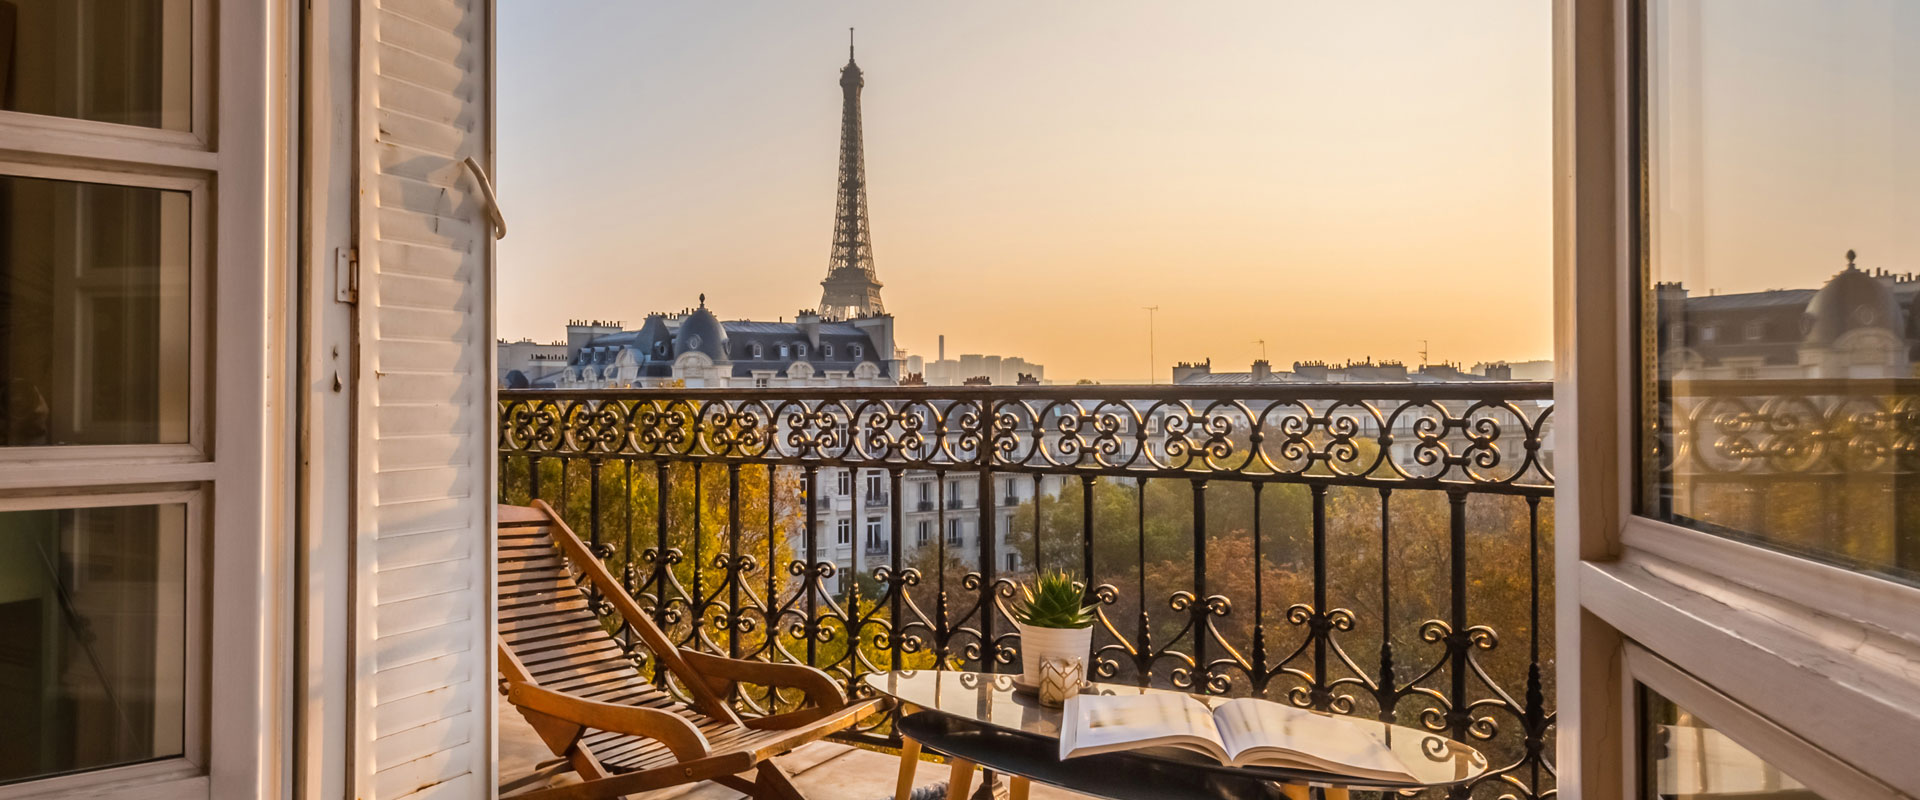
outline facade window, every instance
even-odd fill
[[[1011,514],[1007,514],[1004,518],[1003,525],[1001,531],[1001,539],[1002,543],[1009,541],[1010,536],[1015,526],[1015,516]]]
[[[770,383],[770,379],[763,377],[754,378],[754,384],[755,388],[768,388]]]
[[[843,545],[851,544],[852,538],[852,520],[849,518],[841,518],[836,521],[836,540],[838,544]]]
[[[829,358],[833,357],[834,349],[832,343],[822,343],[822,354],[824,358]]]
[[[849,345],[851,357],[857,359],[863,357],[863,346],[857,343]]]
[[[842,496],[847,496],[851,494],[852,490],[852,475],[850,470],[841,470],[836,473],[837,487],[837,493]]]
[[[869,517],[866,526],[866,541],[868,550],[879,550],[883,548],[885,541],[882,529],[882,520],[878,517]]]
[[[884,495],[885,491],[883,481],[883,475],[879,473],[871,473],[866,476],[866,490],[869,498],[876,498]]]
[[[751,357],[755,359],[761,359],[763,356],[763,352],[762,345],[758,343],[752,343],[750,346]]]
[[[1715,342],[1718,337],[1718,330],[1717,326],[1711,325],[1704,325],[1699,328],[1698,338],[1701,343],[1710,344]]]
[[[930,544],[932,540],[932,521],[923,519],[917,523],[917,543],[922,546]]]
[[[1017,480],[1014,478],[1006,478],[1004,485],[1004,495],[1010,502],[1017,498]]]
[[[1745,326],[1745,335],[1748,340],[1760,340],[1765,338],[1766,334],[1766,324],[1762,321],[1756,320],[1748,322]]]
[[[1005,570],[1010,573],[1018,570],[1019,562],[1019,557],[1017,553],[1011,552],[1005,553]]]
[[[790,358],[789,346],[783,343],[778,346],[778,357],[783,360]]]
[[[947,520],[947,540],[949,544],[956,545],[962,544],[962,521],[956,518]]]
[[[807,356],[808,348],[807,344],[803,343],[799,343],[794,346],[796,358],[804,358]]]
[[[963,502],[961,498],[960,489],[960,482],[948,482],[947,495],[950,506],[956,508],[961,507]]]

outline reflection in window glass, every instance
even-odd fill
[[[1691,713],[1652,690],[1641,687],[1644,752],[1644,777],[1647,784],[1641,796],[1661,800],[1719,800],[1727,798],[1747,798],[1751,800],[1818,800],[1819,796]]]
[[[1915,392],[1920,353],[1920,2],[1859,0],[1814,4],[1785,0],[1648,0],[1645,31],[1646,285],[1642,300],[1643,418],[1641,512],[1658,518],[1906,580],[1920,576],[1920,401]]]
[[[187,441],[189,369],[188,356],[188,195],[176,191],[0,176],[0,424],[0,446],[175,443]]]
[[[7,729],[0,737],[0,783],[177,755],[183,753],[185,666],[185,507],[178,505],[0,512],[0,717]]]
[[[0,57],[0,109],[112,123],[178,130],[190,129],[190,0],[5,0],[0,3],[0,54],[12,54],[10,58]]]

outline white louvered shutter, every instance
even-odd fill
[[[492,618],[493,422],[493,227],[480,175],[492,166],[491,0],[360,0],[357,193],[358,255],[355,526],[354,537],[355,614],[354,797],[368,799],[487,797],[492,790]]]

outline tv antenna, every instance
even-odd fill
[[[1261,355],[1260,357],[1264,362],[1267,358],[1266,343],[1264,339],[1256,339],[1253,343],[1259,346]]]
[[[1421,366],[1428,366],[1429,358],[1429,341],[1426,339],[1422,339],[1422,346],[1419,352]]]

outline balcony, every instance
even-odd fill
[[[1469,794],[1533,797],[1553,790],[1552,407],[1548,383],[1486,383],[1221,387],[1045,387],[741,390],[501,391],[499,443],[502,503],[542,498],[559,510],[680,645],[767,660],[798,660],[823,669],[855,693],[865,673],[897,667],[1017,671],[1021,643],[1004,604],[982,597],[981,586],[1005,597],[1029,573],[1005,574],[1000,547],[1013,546],[1021,563],[1085,576],[1099,616],[1090,668],[1099,680],[1244,696],[1425,727],[1480,747],[1496,766]],[[837,578],[806,505],[827,468],[872,469],[945,481],[1013,474],[1062,476],[1057,491],[1034,498],[1043,521],[1039,537],[1019,532],[998,546],[999,508],[979,507],[976,546],[906,545],[896,524],[882,556],[859,565],[864,582]],[[845,739],[863,747],[895,744],[890,723],[880,723]],[[748,693],[738,700],[749,713],[777,713],[783,698]]]
[[[869,508],[884,508],[889,506],[890,500],[890,495],[885,492],[872,492],[866,494],[863,499],[864,505]]]
[[[929,512],[934,511],[936,507],[936,503],[931,500],[923,499],[917,502],[917,511],[922,512]]]

